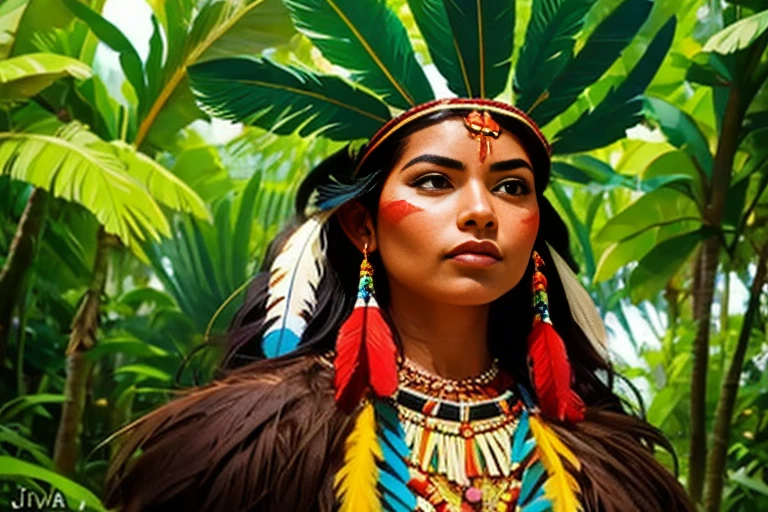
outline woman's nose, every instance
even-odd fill
[[[497,218],[491,202],[492,197],[492,193],[486,189],[485,184],[474,180],[470,180],[464,184],[460,197],[458,224],[460,229],[465,229],[468,227],[476,227],[484,229],[496,228],[497,224]]]

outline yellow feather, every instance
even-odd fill
[[[377,512],[381,511],[380,499],[377,491],[378,471],[376,460],[382,458],[382,453],[377,439],[374,408],[371,402],[367,402],[355,421],[355,426],[345,442],[345,451],[344,464],[335,477],[335,486],[337,499],[340,503],[340,512]]]
[[[583,507],[577,495],[580,489],[577,481],[564,465],[562,459],[569,461],[576,471],[580,471],[581,467],[580,462],[570,450],[565,446],[551,429],[536,416],[532,415],[529,418],[530,427],[536,440],[538,454],[548,474],[548,478],[544,485],[546,495],[551,500],[554,512],[565,512],[582,511]]]

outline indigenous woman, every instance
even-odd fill
[[[230,330],[231,345],[220,377],[132,423],[108,474],[107,506],[128,510],[271,511],[339,510],[348,511],[672,511],[693,509],[673,475],[654,458],[654,447],[672,448],[660,431],[627,411],[613,388],[614,372],[608,358],[604,328],[591,299],[574,274],[566,227],[543,194],[550,177],[550,146],[534,122],[514,106],[490,100],[453,98],[422,103],[386,123],[358,152],[346,147],[313,169],[298,191],[296,221],[277,236]]]

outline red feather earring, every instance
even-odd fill
[[[528,338],[528,354],[531,379],[539,401],[539,405],[544,414],[560,421],[578,422],[584,419],[585,405],[577,393],[571,389],[572,370],[568,358],[564,342],[555,330],[549,316],[546,276],[539,269],[545,264],[538,252],[534,251],[532,256],[534,263],[533,286],[533,305],[535,312],[532,330]]]
[[[345,411],[352,412],[360,401],[367,389],[371,389],[376,396],[383,397],[391,396],[396,391],[398,384],[396,349],[392,333],[381,312],[373,293],[373,268],[367,260],[367,242],[364,249],[364,258],[361,264],[357,300],[353,311],[341,327],[336,341],[335,376],[336,402]]]

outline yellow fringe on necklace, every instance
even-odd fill
[[[347,438],[345,444],[345,451],[344,464],[336,475],[334,484],[337,498],[340,504],[340,512],[378,512],[382,510],[377,490],[378,473],[377,460],[382,459],[382,452],[377,437],[374,407],[372,403],[367,402],[356,419],[354,428]]]
[[[566,468],[563,463],[563,459],[567,460],[577,472],[581,470],[581,463],[576,457],[562,442],[551,429],[539,418],[535,415],[530,415],[529,420],[531,430],[535,438],[540,459],[548,475],[543,487],[547,498],[552,502],[552,512],[567,512],[582,511],[583,507],[578,497],[579,485],[575,478]]]

